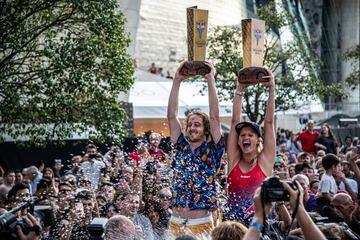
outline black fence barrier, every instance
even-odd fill
[[[21,169],[33,165],[40,160],[44,162],[46,167],[50,167],[54,164],[54,159],[61,159],[65,169],[70,169],[71,158],[76,155],[85,155],[84,149],[87,144],[91,143],[87,140],[66,140],[64,145],[54,144],[49,144],[43,147],[38,147],[22,145],[18,145],[13,142],[6,142],[0,143],[0,165],[5,169]],[[145,137],[138,138],[126,138],[121,146],[126,155],[127,154],[136,150],[136,146],[138,143],[147,141]],[[161,142],[160,146],[164,151],[169,152],[171,149],[170,138],[164,138]],[[103,144],[96,144],[100,153],[105,154],[110,148],[112,144],[110,143],[105,143]]]
[[[360,127],[344,127],[342,128],[336,128],[332,129],[332,130],[336,136],[337,140],[340,144],[344,144],[345,138],[347,136],[352,136],[353,138],[356,137],[360,137]]]

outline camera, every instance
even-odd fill
[[[278,177],[269,177],[263,181],[261,188],[261,199],[265,202],[289,201],[290,197],[290,195],[288,191],[284,189],[283,185]],[[296,189],[294,184],[291,182],[287,182],[290,186],[291,188]]]
[[[47,227],[53,225],[55,222],[55,218],[52,207],[44,205],[45,206],[39,205],[34,205],[41,200],[35,200],[31,199],[31,200],[25,202],[14,208],[8,212],[0,216],[0,239],[6,239],[10,240],[14,239],[18,239],[16,231],[16,226],[19,225],[22,229],[22,230],[25,235],[32,231],[38,231],[40,235],[40,228],[30,227],[25,221],[17,219],[16,213],[21,210],[29,208],[29,212],[40,221],[41,227]]]
[[[105,226],[108,221],[108,219],[106,218],[94,218],[91,223],[87,226],[87,230],[89,231],[91,238],[90,236],[90,240],[100,240],[104,239],[104,232]]]

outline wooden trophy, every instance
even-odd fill
[[[185,76],[189,76],[204,75],[210,72],[211,68],[205,64],[206,50],[207,31],[208,23],[208,10],[197,9],[197,5],[193,7],[187,8],[187,34],[188,56],[188,61],[184,63],[183,67],[180,69],[180,73]]]
[[[243,50],[243,68],[239,71],[238,78],[238,83],[249,84],[253,84],[263,82],[268,82],[270,78],[262,78],[269,75],[268,71],[263,67],[264,50],[265,26],[265,21],[251,18],[253,19],[246,19],[242,20],[242,28]]]

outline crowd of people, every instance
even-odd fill
[[[359,239],[360,233],[359,187],[360,183],[360,158],[359,139],[355,136],[346,137],[344,145],[340,146],[328,125],[323,125],[320,132],[314,130],[314,123],[311,119],[302,133],[295,133],[282,129],[274,130],[275,86],[271,71],[265,85],[269,91],[263,131],[257,123],[241,121],[242,97],[248,85],[238,83],[233,101],[233,117],[226,148],[220,125],[219,108],[215,85],[213,65],[206,63],[212,71],[204,76],[208,84],[209,106],[209,115],[198,111],[189,112],[184,129],[177,116],[180,85],[187,77],[176,72],[170,94],[167,114],[173,150],[166,153],[159,147],[163,137],[158,132],[151,133],[146,142],[139,143],[133,153],[124,153],[120,146],[113,145],[107,152],[100,153],[94,144],[87,145],[83,155],[72,156],[70,166],[64,166],[61,159],[54,159],[52,166],[46,166],[40,161],[34,165],[15,170],[7,169],[1,174],[0,197],[0,239],[121,239],[126,240],[179,239],[211,239],[215,240],[236,239]]]

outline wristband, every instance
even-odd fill
[[[249,226],[249,227],[253,227],[259,230],[259,231],[263,231],[262,230],[264,226],[265,225],[255,222],[251,222]]]
[[[235,95],[242,96],[243,96],[243,92],[239,91],[235,91]]]

